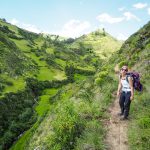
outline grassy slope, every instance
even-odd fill
[[[127,64],[132,69],[130,70],[135,70],[141,74],[141,81],[144,87],[142,93],[135,91],[135,97],[133,103],[132,101],[131,110],[131,119],[128,132],[130,149],[133,150],[145,150],[150,149],[150,100],[149,102],[150,94],[150,69],[149,65],[150,47],[150,22],[147,24],[142,28],[134,34],[126,41],[125,42],[119,51],[112,57],[110,61],[110,65],[114,64],[113,65],[113,68],[117,63],[120,67],[123,65]]]
[[[111,93],[116,90],[117,86],[116,81],[117,80],[112,73],[114,68],[117,63],[120,67],[124,64],[128,64],[132,69],[136,70],[142,74],[141,80],[144,85],[144,89],[143,93],[135,93],[135,99],[131,106],[131,115],[132,119],[130,123],[129,132],[129,139],[130,149],[134,150],[138,149],[141,150],[146,149],[150,149],[150,143],[149,139],[150,131],[150,115],[149,90],[149,64],[148,60],[149,56],[150,40],[150,23],[143,28],[128,39],[118,52],[111,57],[109,62],[102,67],[99,66],[99,71],[94,78],[98,79],[93,83],[94,79],[90,80],[83,76],[79,75],[75,75],[76,83],[65,86],[57,99],[57,101],[51,106],[57,110],[55,113],[54,109],[50,111],[41,124],[37,128],[28,143],[30,147],[34,148],[39,146],[39,148],[48,148],[55,145],[55,149],[61,149],[61,144],[65,143],[57,142],[55,143],[53,138],[58,134],[53,128],[63,125],[66,125],[62,122],[70,123],[73,121],[68,118],[70,114],[66,114],[66,108],[63,106],[67,105],[70,107],[69,102],[74,106],[73,110],[77,111],[83,124],[84,124],[85,130],[82,130],[81,136],[76,135],[77,140],[75,146],[74,144],[74,149],[105,149],[105,146],[103,142],[104,135],[104,131],[102,128],[101,119],[104,119],[104,112],[108,106],[110,102],[112,97]],[[48,102],[47,96],[42,97],[40,102],[43,103],[40,107],[39,105],[36,110],[37,110],[39,114],[43,114],[44,110],[43,109],[44,105]],[[62,127],[59,133],[62,138],[70,134],[65,132]],[[84,38],[79,39],[70,46],[74,48],[79,47],[78,42]],[[61,119],[61,114],[67,120],[63,120],[57,120],[57,113]],[[52,122],[53,117],[55,118],[56,115],[56,122],[54,118],[54,125]],[[100,86],[101,87],[96,87],[95,83]],[[66,100],[69,104],[64,104]],[[82,42],[86,45],[84,39]],[[71,123],[69,129],[72,129]],[[107,80],[109,82],[104,82]],[[56,141],[58,140],[56,136]],[[50,142],[53,141],[53,143]]]
[[[144,89],[143,93],[136,93],[135,98],[135,100],[133,104],[132,112],[134,120],[131,123],[129,129],[129,134],[130,148],[134,150],[138,148],[140,150],[146,149],[150,149],[150,104],[149,100],[150,96],[150,68],[149,64],[150,48],[150,22],[138,31],[137,35],[130,41],[132,41],[131,44],[135,42],[136,44],[131,50],[133,53],[132,57],[130,58],[133,60],[133,64],[134,64],[132,68],[137,71],[140,72],[141,76],[141,82],[143,83]],[[137,37],[137,40],[134,41],[134,39],[135,38],[136,39]]]
[[[28,145],[32,147],[41,146],[39,147],[45,146],[49,147],[54,144],[59,147],[63,146],[64,143],[58,143],[52,138],[58,135],[57,131],[53,130],[49,132],[51,125],[51,119],[56,115],[56,121],[54,120],[53,128],[60,126],[65,122],[60,119],[66,119],[67,123],[70,124],[71,132],[64,133],[65,130],[59,130],[63,133],[61,135],[65,140],[66,136],[72,136],[72,131],[74,136],[77,140],[74,139],[74,149],[84,149],[88,146],[89,148],[100,149],[104,149],[105,147],[103,141],[104,136],[104,132],[102,128],[101,119],[103,119],[103,110],[105,110],[109,103],[111,99],[110,91],[114,90],[115,86],[113,88],[109,86],[110,83],[105,85],[103,88],[98,87],[94,82],[94,77],[91,78],[93,79],[89,79],[85,76],[80,74],[75,74],[75,84],[69,84],[61,89],[48,89],[40,96],[36,106],[35,105],[35,110],[38,116],[38,119],[31,129],[24,133],[24,134],[16,144],[11,148],[17,150],[25,148],[23,147],[29,148]],[[8,26],[10,30],[14,31],[16,36],[23,38],[21,40],[9,38],[9,40],[13,41],[20,52],[26,57],[32,61],[37,65],[37,69],[30,73],[26,73],[22,76],[17,77],[17,81],[20,83],[16,85],[16,80],[8,75],[4,79],[8,81],[11,79],[14,84],[11,87],[10,85],[6,86],[3,94],[11,91],[16,92],[22,88],[25,84],[24,79],[29,76],[33,77],[34,76],[39,80],[61,80],[65,78],[64,69],[67,63],[71,63],[75,65],[78,69],[83,70],[95,70],[94,63],[96,64],[99,59],[94,55],[95,51],[102,58],[107,58],[115,51],[120,47],[121,43],[117,41],[107,34],[104,36],[100,31],[92,33],[83,38],[83,37],[78,39],[70,46],[58,46],[59,42],[54,44],[53,41],[48,41],[48,39],[44,38],[40,35],[39,35],[31,41],[25,37],[19,32],[17,27],[11,25],[4,22],[0,21],[0,24]],[[81,133],[76,133],[78,129],[74,131],[74,127],[79,121],[83,126],[86,130],[78,128],[81,130]],[[67,114],[68,107],[76,114],[74,119],[77,119],[75,122],[69,116],[73,114]],[[83,50],[84,54],[79,54],[69,49],[68,47],[75,49],[76,47]],[[47,56],[52,57],[54,62],[52,65],[47,64],[45,60]],[[54,105],[50,103],[50,98],[54,96],[55,94],[56,96]],[[90,47],[93,52],[91,53],[84,51],[84,48],[88,48]],[[43,49],[42,47],[46,40],[47,44],[47,48]],[[108,92],[103,93],[107,88]],[[102,91],[101,95],[96,94]],[[62,113],[62,118],[57,120],[57,118],[61,117]],[[81,48],[79,43],[83,44]],[[28,32],[30,36],[33,34]],[[103,52],[107,50],[107,54]],[[99,99],[99,95],[102,98]],[[78,116],[80,118],[78,121]],[[51,134],[54,133],[54,136]],[[72,105],[74,106],[72,109]],[[54,110],[58,110],[58,112]],[[49,142],[52,141],[53,143]]]
[[[37,75],[38,79],[43,81],[44,80],[50,80],[57,79],[61,80],[65,78],[66,78],[65,74],[62,70],[56,69],[52,67],[49,67],[46,61],[42,61],[39,59],[43,56],[38,56],[33,52],[31,52],[31,49],[36,49],[36,48],[40,49],[43,44],[45,40],[42,36],[39,35],[38,38],[34,39],[34,45],[22,35],[21,34],[18,30],[18,27],[12,25],[6,22],[3,22],[4,21],[0,20],[0,26],[5,27],[3,26],[8,27],[9,31],[14,33],[12,34],[23,39],[20,39],[8,38],[8,33],[3,32],[1,36],[5,35],[5,37],[2,37],[8,41],[9,41],[15,44],[15,49],[19,49],[15,52],[17,52],[16,59],[23,56],[23,63],[29,67],[32,61],[38,65],[36,66],[40,66],[40,68],[39,69],[35,69],[35,71],[28,71],[30,72],[25,71],[24,74],[20,75],[20,77],[16,77],[14,77],[19,75],[14,74],[13,76],[9,77],[13,69],[8,66],[6,66],[10,71],[10,74],[8,71],[8,76],[5,72],[6,68],[4,68],[4,72],[1,73],[1,77],[6,81],[11,81],[12,83],[12,85],[8,85],[4,84],[5,88],[2,94],[3,95],[4,94],[12,91],[13,92],[18,91],[16,90],[21,89],[19,85],[24,86],[24,79],[28,76],[32,76],[30,77]],[[49,54],[53,54],[54,52],[54,48],[55,47],[51,46],[47,48],[46,49],[46,54],[42,54],[44,55]],[[56,59],[56,64],[61,65],[62,61],[63,63],[63,68],[65,67],[66,63],[66,62],[60,59]],[[11,53],[14,51],[13,50],[10,45],[8,51],[8,52],[6,55],[6,57]],[[4,57],[2,57],[0,61],[2,62],[1,66],[5,66],[3,64],[6,63],[5,60],[6,58]],[[2,44],[7,45],[7,43],[0,43],[1,44],[1,48],[3,49]],[[19,79],[17,82],[15,78],[19,78],[23,78],[21,80]],[[11,63],[14,63],[13,60],[9,60],[9,58],[8,57],[8,61],[11,61]],[[19,65],[20,62],[17,62],[16,66]],[[16,83],[18,82],[19,83],[16,87],[15,81]],[[7,52],[3,51],[3,55]],[[22,65],[19,69],[23,69]],[[22,75],[25,77],[21,77]],[[28,46],[31,45],[32,47]],[[5,76],[5,78],[2,77]],[[28,33],[31,34],[33,33]],[[14,60],[15,62],[15,57]]]
[[[12,83],[12,85],[8,85],[6,84],[4,85],[5,87],[3,92],[2,95],[9,92],[16,92],[21,89],[25,86],[24,76],[31,74],[29,75],[36,73],[36,66],[33,62],[32,60],[25,56],[25,54],[21,51],[26,50],[26,51],[30,49],[31,48],[27,46],[28,42],[29,41],[23,40],[19,40],[13,39],[8,37],[9,35],[12,31],[16,37],[24,38],[19,34],[17,27],[7,23],[0,20],[0,26],[4,27],[2,26],[8,27],[10,33],[1,32],[1,36],[3,36],[3,41],[4,42],[0,43],[3,55],[1,55],[0,63],[2,64],[1,69],[1,78],[5,81],[3,82],[7,82],[7,81]],[[18,74],[15,72],[18,71],[22,73]],[[9,45],[7,43],[13,43]],[[13,47],[11,46],[14,45]],[[30,68],[32,69],[29,69]]]
[[[110,91],[113,91],[115,87],[109,87],[110,83],[108,83],[102,88],[98,88],[93,81],[93,79],[88,81],[87,77],[83,76],[79,74],[75,74],[75,77],[76,83],[65,86],[61,91],[59,96],[55,98],[58,100],[51,106],[51,111],[48,113],[43,121],[36,130],[31,138],[28,137],[28,146],[24,145],[27,149],[38,147],[45,148],[50,148],[51,146],[51,141],[53,141],[54,140],[49,140],[53,137],[54,132],[51,125],[53,117],[59,113],[54,111],[60,104],[63,110],[63,104],[65,101],[69,101],[68,102],[73,100],[74,110],[78,112],[82,121],[82,123],[86,122],[83,126],[87,129],[82,131],[82,136],[76,140],[76,147],[74,144],[74,149],[85,149],[87,146],[91,148],[100,149],[104,149],[105,147],[103,139],[104,139],[104,132],[102,128],[101,119],[103,119],[102,115],[104,110],[107,108],[109,103],[110,103],[111,99]],[[47,102],[47,110],[48,104],[48,96],[44,96],[42,101],[43,101],[41,107],[39,104],[39,109],[37,109],[40,115],[44,107],[42,105],[45,105]],[[60,143],[53,143],[56,147],[58,146],[56,149],[61,149],[60,147],[62,146],[60,141]],[[94,69],[89,66],[86,66],[85,69],[88,67],[90,71]],[[106,91],[107,88],[108,92],[103,93],[99,94],[101,95],[97,94],[103,91]],[[60,123],[58,119],[58,125],[62,125],[60,120]],[[62,132],[63,136],[67,136],[67,134]],[[78,66],[79,69],[84,69],[83,67]],[[21,139],[18,143],[24,139],[24,135]],[[62,113],[64,119],[66,115]],[[16,144],[16,149],[20,148],[17,146]],[[113,81],[109,81],[113,83],[115,82]],[[99,95],[101,98],[101,100],[99,99]],[[91,93],[95,93],[94,95]],[[87,118],[91,118],[90,120]],[[68,118],[68,122],[69,124],[69,120]],[[93,88],[90,87],[93,86]],[[60,111],[61,113],[61,108]]]
[[[55,98],[56,101],[49,106],[48,100],[47,98],[52,95],[42,96],[41,99],[41,106],[37,106],[36,109],[40,115],[47,110],[46,109],[50,109],[45,118],[34,132],[31,138],[27,137],[25,138],[26,134],[30,134],[27,132],[19,141],[15,147],[15,149],[23,148],[28,149],[40,148],[45,149],[61,149],[63,145],[63,140],[74,133],[69,133],[65,131],[72,131],[71,121],[69,117],[70,114],[67,114],[67,110],[69,109],[71,114],[76,111],[82,121],[80,126],[81,133],[79,133],[74,137],[78,138],[74,141],[72,141],[74,149],[79,149],[84,150],[85,148],[100,149],[105,149],[104,141],[104,132],[101,120],[105,118],[103,111],[107,108],[111,100],[111,96],[110,92],[112,92],[116,86],[115,83],[113,87],[108,83],[102,88],[101,88],[94,84],[94,77],[87,78],[87,77],[76,73],[75,78],[76,82],[72,84],[69,84],[58,90],[54,89],[50,90],[45,90],[43,94],[51,94],[57,95]],[[53,141],[53,137],[55,137],[56,133],[55,128],[59,126],[59,133],[62,139],[61,141],[57,142],[57,138]],[[70,107],[70,102],[73,107],[73,111]],[[64,120],[62,123],[60,119],[61,116]],[[65,149],[71,149],[70,141],[68,144],[70,148]],[[54,118],[59,114],[59,119]],[[27,145],[22,142],[27,140]],[[68,128],[65,124],[71,124]],[[107,88],[107,92],[103,93],[101,92],[106,91]],[[44,104],[46,108],[43,110]],[[63,106],[67,105],[67,109]],[[54,120],[57,119],[57,124]],[[54,143],[52,145],[51,141]],[[52,124],[55,122],[56,124]],[[82,127],[81,125],[83,125],[83,129]],[[75,127],[75,122],[74,125]]]
[[[3,97],[5,93],[14,92],[18,92],[18,90],[24,90],[25,84],[25,79],[28,77],[35,77],[39,80],[62,80],[66,78],[64,71],[66,64],[74,64],[78,69],[82,70],[90,70],[88,71],[94,70],[95,72],[95,68],[92,63],[99,59],[93,55],[91,60],[87,62],[80,58],[84,57],[84,55],[88,56],[92,55],[87,52],[83,55],[78,54],[64,46],[60,45],[59,47],[60,41],[53,43],[53,41],[47,41],[49,40],[44,38],[40,35],[36,35],[17,28],[17,27],[7,23],[0,20],[0,24],[2,27],[7,26],[9,30],[9,32],[13,34],[13,36],[21,38],[22,39],[14,39],[13,37],[9,37],[9,34],[4,32],[4,37],[6,41],[9,41],[15,45],[15,48],[17,55],[16,57],[20,57],[19,54],[24,57],[23,61],[22,62],[26,65],[27,69],[30,67],[31,61],[35,68],[34,70],[32,69],[28,71],[25,70],[22,74],[15,74],[11,75],[11,71],[13,71],[13,67],[8,73],[3,72],[2,71],[1,76],[5,82],[11,82],[12,84],[8,84],[3,83],[5,87],[3,91],[2,90],[2,95]],[[54,92],[55,95],[55,90],[51,93],[50,92],[46,93],[43,93],[39,99],[39,101],[35,109],[37,113],[38,117],[38,119],[31,129],[26,132],[18,142],[17,144],[12,147],[12,149],[20,149],[20,147],[22,147],[26,144],[26,140],[31,138],[33,133],[38,127],[42,119],[49,110],[50,108],[49,98],[54,95],[52,93],[53,93]],[[87,78],[84,76],[77,74],[76,73],[75,78],[79,83],[81,78],[82,79]],[[47,63],[45,60],[49,57],[50,58],[52,65]],[[67,93],[67,94],[63,96],[67,101],[68,99],[69,93]],[[8,49],[10,53],[14,50],[10,45],[9,49]],[[47,44],[47,48],[42,47],[46,40]],[[27,37],[27,35],[30,39],[32,36],[32,41],[30,41]],[[2,64],[5,59],[3,58],[2,58],[1,60]],[[7,43],[1,43],[6,46],[7,46]],[[20,67],[20,70],[25,68],[24,67]],[[20,64],[20,62],[17,63],[16,66]],[[76,88],[73,85],[72,88]],[[21,30],[22,32],[19,31]],[[47,89],[50,90],[52,89]]]
[[[75,40],[75,42],[70,46],[73,48],[78,48],[80,47],[80,43],[82,43],[82,45],[93,50],[94,52],[102,58],[105,59],[108,57],[110,57],[112,53],[120,49],[120,48],[122,44],[122,42],[120,41],[118,41],[107,33],[102,32],[104,31],[98,30],[96,31],[86,35],[84,35]]]

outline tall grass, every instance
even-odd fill
[[[132,104],[131,115],[132,119],[129,125],[128,136],[129,134],[129,141],[130,149],[135,150],[146,150],[150,149],[150,98],[150,94],[146,91],[148,90],[144,89],[143,93],[137,93],[135,96],[134,100]]]

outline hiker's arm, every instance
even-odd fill
[[[134,95],[134,91],[132,78],[130,77],[127,79],[129,80],[129,84],[131,89],[131,95],[130,100],[132,100]]]
[[[117,96],[119,96],[122,88],[121,79],[119,79],[118,89],[117,92]]]

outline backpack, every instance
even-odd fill
[[[127,75],[126,79],[128,83],[129,82],[128,79],[128,77],[131,77],[133,81],[133,85],[134,89],[141,92],[143,90],[143,86],[140,82],[140,77],[139,73],[135,72],[128,72]]]

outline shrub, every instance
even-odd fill
[[[128,65],[128,62],[126,61],[122,61],[117,65],[119,65],[119,69],[120,68],[125,65]]]
[[[61,105],[59,104],[56,109],[56,117],[53,122],[52,125],[54,130],[54,134],[48,140],[49,144],[48,147],[52,148],[50,149],[55,149],[56,147],[59,149],[63,149],[68,150],[72,149],[75,144],[76,140],[76,136],[77,138],[79,136],[81,131],[82,131],[83,125],[83,121],[81,125],[81,121],[79,116],[77,112],[76,112],[72,102],[66,101],[68,102],[62,102]]]
[[[150,128],[150,118],[142,118],[138,120],[138,123],[139,127],[144,129],[145,128]]]
[[[101,71],[98,75],[98,76],[95,80],[95,84],[99,85],[100,87],[106,80],[107,82],[112,80],[112,77],[109,76],[108,71]]]
[[[0,83],[0,92],[2,92],[4,90],[5,86],[4,85]]]
[[[97,85],[101,85],[103,83],[103,79],[101,78],[97,78],[96,77],[95,82]]]
[[[17,137],[30,127],[36,120],[36,117],[33,110],[34,103],[35,103],[31,94],[29,91],[19,91],[16,93],[11,92],[4,95],[5,96],[0,99],[0,120],[3,120],[0,123],[1,128],[0,129],[0,144],[2,148],[0,149],[9,149],[12,144],[17,138]]]

